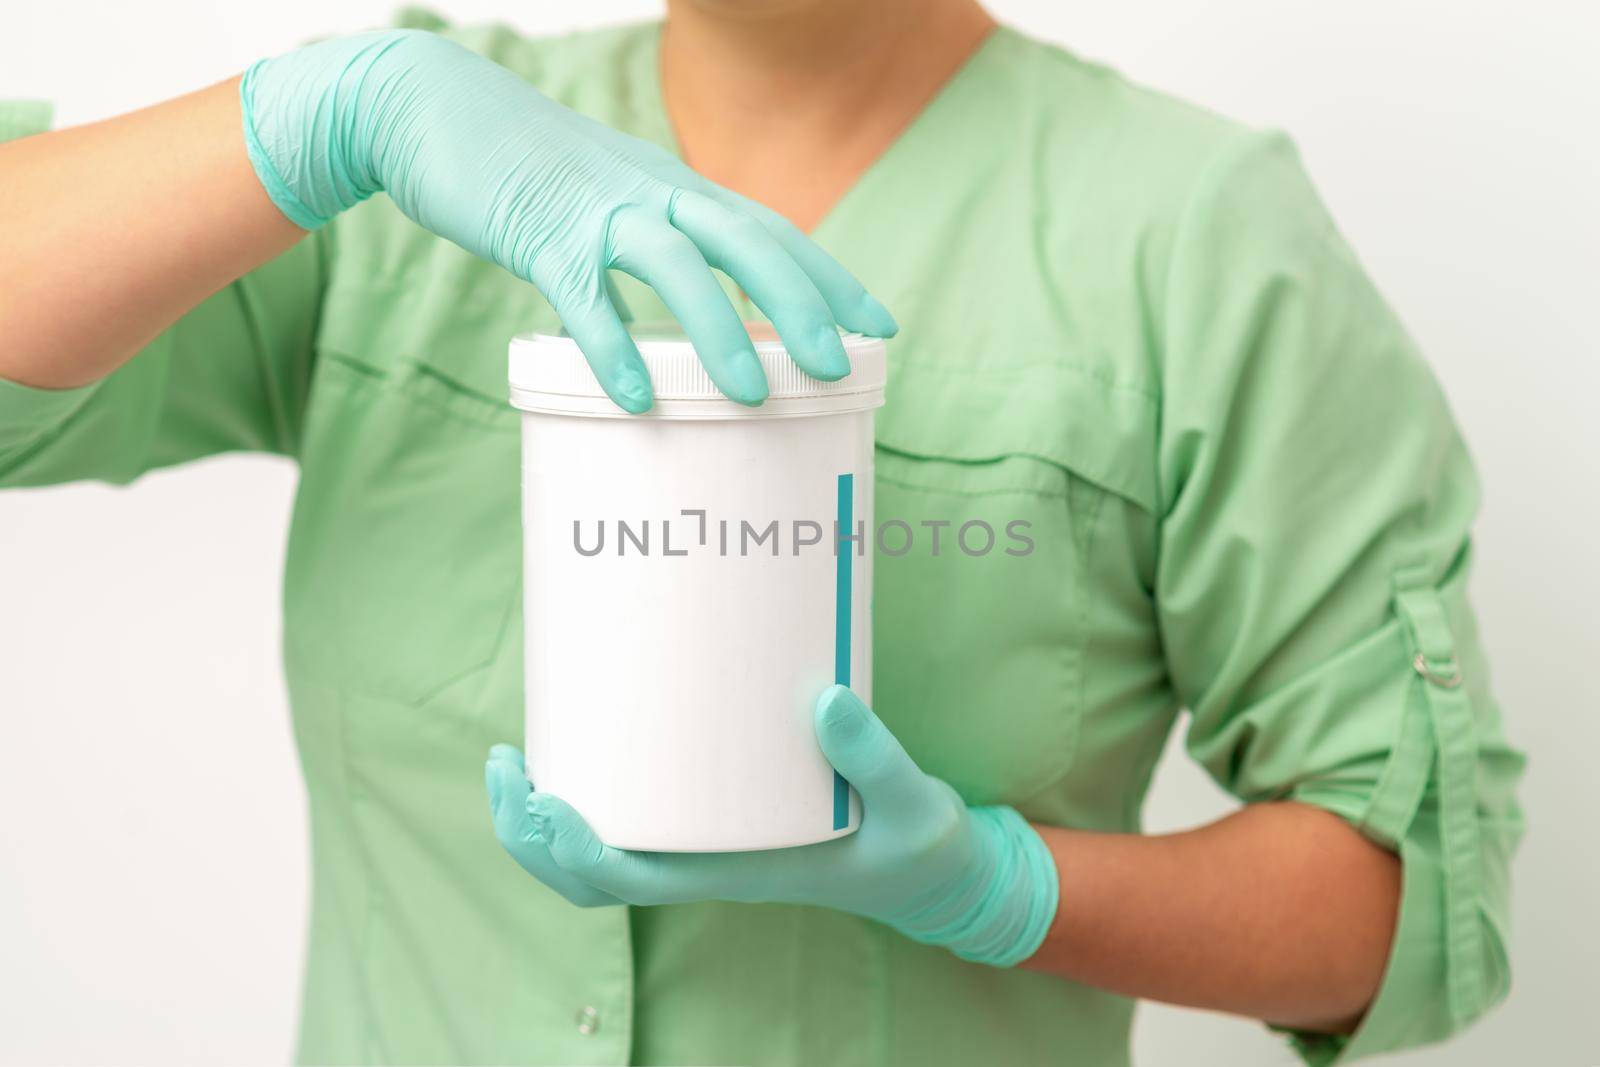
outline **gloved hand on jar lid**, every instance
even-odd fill
[[[895,320],[853,276],[780,215],[703,179],[666,151],[577,114],[545,97],[515,74],[458,44],[419,30],[393,30],[328,40],[253,65],[240,84],[245,134],[251,162],[271,198],[292,221],[310,230],[381,190],[414,222],[534,284],[548,299],[610,397],[627,412],[643,412],[653,404],[648,372],[608,292],[606,271],[620,269],[653,287],[690,337],[710,377],[727,396],[746,405],[760,404],[768,386],[749,336],[711,268],[731,276],[772,321],[795,363],[814,378],[837,381],[851,370],[837,328],[882,337],[896,333]]]

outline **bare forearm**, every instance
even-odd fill
[[[1155,836],[1092,833],[1037,826],[1056,859],[1061,885],[1059,910],[1046,941],[1026,966],[1126,995],[1234,1013],[1308,1030],[1349,1032],[1379,989],[1400,900],[1400,864],[1396,856],[1365,840],[1342,819],[1319,809],[1293,803],[1256,804],[1210,825],[1184,833]]]
[[[168,102],[99,123],[31,137],[0,146],[0,235],[0,377],[44,388],[65,388],[94,381],[117,367],[196,304],[256,266],[283,252],[305,234],[273,206],[250,167],[242,134],[236,79]]]

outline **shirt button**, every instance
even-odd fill
[[[585,1006],[576,1013],[575,1019],[578,1032],[582,1035],[587,1036],[594,1034],[599,1028],[600,1019],[597,1010],[591,1006]]]

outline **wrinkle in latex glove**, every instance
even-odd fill
[[[850,372],[837,328],[886,338],[898,330],[892,316],[840,265],[778,214],[706,181],[659,147],[618,132],[556,104],[508,70],[446,39],[418,30],[395,30],[328,40],[253,65],[240,84],[245,138],[252,164],[271,198],[291,221],[309,229],[382,190],[411,220],[538,286],[580,347],[608,395],[625,410],[642,413],[653,403],[649,375],[608,291],[606,271],[620,269],[654,288],[688,335],[713,381],[730,398],[752,406],[765,400],[768,384],[744,326],[711,271],[726,272],[771,320],[795,362],[816,379],[837,380]]]
[[[815,722],[818,739],[831,764],[860,792],[863,820],[856,834],[814,845],[761,852],[693,854],[632,852],[604,846],[576,811],[554,795],[530,792],[510,781],[523,767],[517,750],[498,745],[490,756],[490,798],[498,837],[526,870],[577,905],[594,906],[620,903],[646,905],[704,900],[799,903],[829,907],[879,920],[922,942],[944,946],[964,958],[998,966],[1012,966],[1030,957],[1042,943],[1057,910],[1057,870],[1048,848],[1024,818],[1009,806],[969,807],[947,783],[923,773],[879,719],[850,690],[835,685],[818,700]],[[515,818],[517,800],[524,801],[524,818]]]

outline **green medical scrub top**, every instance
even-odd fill
[[[821,223],[815,234],[902,322],[877,431],[877,515],[946,541],[876,558],[873,705],[921,765],[975,803],[1010,803],[1036,822],[1132,833],[1163,743],[1186,708],[1191,755],[1243,803],[1289,798],[1332,810],[1404,857],[1403,908],[1382,992],[1353,1040],[1289,1035],[1311,1062],[1439,1039],[1505,995],[1508,863],[1522,824],[1513,792],[1523,761],[1504,739],[1465,592],[1476,478],[1437,384],[1320,205],[1289,144],[1166,98],[1009,29],[996,32]],[[1125,1063],[1134,1001],[1041,973],[971,964],[864,919],[819,908],[714,903],[578,910],[519,870],[492,835],[481,770],[489,745],[522,738],[518,415],[507,405],[506,342],[516,332],[559,325],[535,289],[415,226],[379,196],[206,301],[108,379],[77,391],[0,390],[0,485],[132,480],[145,471],[235,449],[284,453],[300,465],[285,579],[285,662],[313,829],[313,900],[298,1057],[305,1062],[895,1064]],[[531,41],[502,28],[451,30],[424,14],[402,20],[452,34],[581,112],[670,148],[652,24]],[[966,554],[953,533],[969,521],[1031,523],[1032,554]],[[623,295],[641,318],[665,314],[649,290],[619,275]],[[13,135],[41,127],[37,113],[13,112]],[[1060,906],[1074,906],[1069,861]]]

